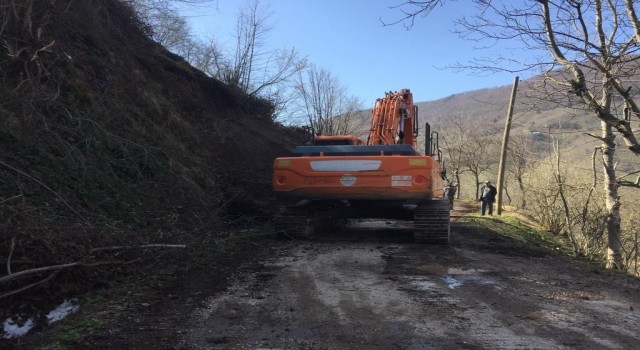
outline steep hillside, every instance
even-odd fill
[[[13,298],[26,298],[33,292],[69,293],[108,277],[115,263],[123,264],[139,258],[120,253],[102,254],[99,247],[162,243],[197,243],[204,246],[223,233],[225,223],[242,217],[267,218],[273,209],[270,187],[270,166],[273,158],[289,149],[292,141],[287,132],[272,121],[273,108],[268,102],[247,96],[195,70],[184,61],[148,39],[147,30],[124,1],[115,0],[61,1],[29,1],[2,1],[0,8],[1,55],[0,116],[0,256],[9,273],[69,263],[102,267],[87,269],[52,269],[53,273],[35,273],[0,283],[0,304],[16,305]],[[17,291],[33,282],[40,284],[9,297],[3,294]]]
[[[578,102],[576,97],[562,94],[541,98],[534,84],[539,84],[541,77],[534,77],[528,80],[520,81],[517,92],[512,123],[512,134],[525,133],[547,150],[549,137],[558,140],[564,159],[569,159],[586,164],[586,168],[590,168],[591,158],[594,147],[599,146],[599,141],[588,134],[601,135],[600,122],[594,115]],[[501,137],[505,122],[512,86],[501,86],[503,87],[488,88],[456,94],[443,99],[418,103],[422,119],[436,123],[440,120],[456,115],[469,116],[483,122],[479,124],[496,133],[496,137]],[[635,171],[636,157],[631,152],[627,152],[621,137],[617,137],[618,149],[617,156],[619,160],[618,169],[625,171]],[[622,106],[620,100],[614,100],[612,108],[622,114]],[[630,80],[629,85],[635,87],[637,80]]]
[[[511,86],[503,86],[501,87],[488,88],[455,94],[449,96],[445,98],[437,100],[417,103],[420,110],[422,118],[431,121],[454,114],[473,115],[482,120],[495,124],[499,123],[503,120],[509,101],[511,90]]]
[[[437,126],[442,120],[455,116],[471,117],[481,123],[477,124],[489,131],[500,135],[503,130],[511,93],[513,86],[500,86],[459,93],[438,100],[418,102],[415,104],[419,107],[420,123],[428,122]],[[513,130],[521,130],[529,133],[536,132],[547,132],[549,127],[554,130],[563,129],[576,129],[582,125],[575,120],[588,117],[577,118],[575,111],[555,104],[543,101],[537,101],[527,96],[527,81],[523,81],[520,85],[514,110]],[[357,134],[365,139],[368,132],[371,109],[363,113],[363,120],[358,120],[353,123]]]

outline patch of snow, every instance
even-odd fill
[[[449,276],[448,276],[444,278],[446,283],[447,283],[449,289],[455,289],[461,286],[462,286],[463,282],[453,277]]]
[[[496,283],[493,279],[477,276],[467,276],[463,275],[456,278],[451,276],[444,277],[444,280],[447,284],[449,289],[455,289],[461,286],[465,283],[470,282],[476,283],[482,285],[492,285]]]
[[[30,318],[21,325],[17,324],[20,320],[19,317],[17,321],[14,320],[13,317],[9,317],[3,322],[4,328],[4,333],[2,338],[7,339],[15,338],[22,336],[26,334],[34,327],[34,323],[32,318]]]
[[[77,299],[73,299],[69,300],[67,299],[60,305],[55,309],[49,312],[46,316],[48,320],[49,324],[56,322],[65,318],[70,314],[78,311],[79,307]]]

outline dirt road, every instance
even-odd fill
[[[132,291],[123,298],[108,297],[97,312],[85,306],[60,329],[50,329],[34,336],[0,344],[1,349],[29,349],[62,341],[65,349],[126,349],[147,350],[170,349],[290,349],[638,349],[640,342],[640,279],[613,274],[492,231],[508,227],[490,218],[474,218],[489,225],[470,224],[472,219],[462,216],[453,219],[451,247],[418,245],[411,242],[411,231],[398,222],[370,221],[308,241],[267,241],[260,244],[248,243],[230,257],[206,267],[185,261],[184,274],[174,282],[148,292]]]
[[[188,316],[175,346],[184,349],[634,349],[640,344],[640,281],[622,276],[613,276],[547,252],[530,248],[492,232],[473,230],[459,220],[452,224],[452,247],[417,245],[410,243],[410,231],[384,221],[368,223],[312,241],[283,242],[273,249],[279,252],[278,257],[244,266],[229,289],[208,299]]]

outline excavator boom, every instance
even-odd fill
[[[390,92],[386,93],[384,98],[380,98],[376,100],[372,113],[371,124],[367,144],[374,145],[385,144],[383,145],[400,144],[407,144],[416,147],[416,140],[418,135],[417,120],[417,107],[413,103],[413,98],[410,90],[405,89],[395,92]]]

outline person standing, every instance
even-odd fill
[[[454,182],[449,184],[444,188],[444,192],[443,194],[449,201],[449,209],[453,209],[453,207],[455,195],[457,191],[457,184],[458,183]]]
[[[488,214],[491,215],[493,214],[493,205],[497,192],[496,188],[495,188],[490,181],[485,181],[485,183],[480,190],[481,196],[480,198],[482,203],[481,206],[481,215],[484,215],[488,208]]]

